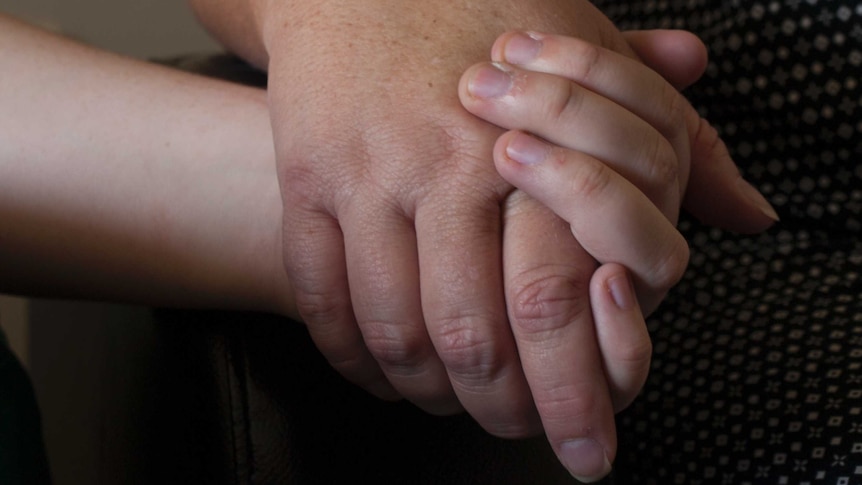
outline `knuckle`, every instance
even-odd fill
[[[617,343],[615,347],[615,360],[626,368],[636,372],[648,369],[652,357],[653,349],[652,343],[648,335],[642,338],[631,339],[627,341]]]
[[[556,123],[564,123],[568,120],[577,118],[582,110],[585,97],[583,92],[579,86],[575,83],[570,81],[565,81],[560,89],[552,90],[556,94],[550,99],[550,104],[546,111],[550,114],[551,120]]]
[[[463,115],[427,119],[426,125],[403,132],[379,136],[388,139],[409,140],[409,143],[392,147],[393,143],[388,141],[389,148],[382,152],[376,152],[371,156],[385,161],[386,173],[399,174],[395,177],[377,174],[376,178],[387,180],[387,185],[395,191],[411,190],[418,201],[433,201],[435,191],[445,191],[453,195],[469,194],[474,197],[478,194],[490,194],[495,196],[507,186],[492,164],[488,163],[488,155],[499,133],[497,128],[487,126],[465,111]],[[405,169],[404,160],[411,160],[409,167]]]
[[[331,329],[339,325],[343,320],[345,316],[345,307],[333,294],[328,294],[305,292],[297,290],[296,295],[296,303],[298,312],[308,326],[313,326],[320,331],[327,333]]]
[[[368,377],[368,372],[375,364],[371,361],[364,345],[358,336],[354,337],[344,331],[347,318],[352,318],[351,314],[347,312],[346,308],[330,295],[298,292],[296,298],[297,308],[304,321],[315,344],[331,366],[348,379],[360,385],[369,384]]]
[[[692,146],[704,151],[707,155],[712,154],[719,150],[726,150],[725,146],[717,130],[705,119],[700,116],[693,140]]]
[[[425,342],[421,339],[400,328],[402,326],[389,322],[366,322],[361,325],[366,346],[371,354],[381,366],[400,375],[413,375],[424,361],[427,353]]]
[[[578,278],[574,276],[564,276],[560,273],[571,273],[570,269],[560,272],[557,268],[540,268],[530,276],[522,277],[523,285],[517,286],[512,299],[511,310],[513,320],[512,324],[518,328],[525,338],[546,340],[549,334],[553,334],[587,311],[587,302],[584,296],[589,283],[586,278]]]
[[[596,421],[596,416],[603,412],[597,398],[600,393],[590,391],[593,387],[588,383],[582,382],[564,386],[560,386],[552,391],[536,397],[536,406],[542,416],[546,428],[560,426],[567,428],[571,427],[573,422],[590,423]]]
[[[566,56],[569,61],[568,72],[571,78],[579,82],[588,82],[602,60],[603,54],[602,50],[598,45],[583,41],[577,41],[572,44],[572,51]]]
[[[662,83],[662,92],[658,98],[664,100],[663,104],[667,112],[666,115],[660,118],[660,131],[670,138],[686,128],[686,115],[691,108],[686,98],[679,93],[670,83]]]
[[[455,123],[442,128],[441,141],[443,153],[451,166],[447,167],[440,165],[447,170],[440,173],[442,179],[448,182],[454,182],[472,193],[492,193],[496,194],[508,186],[499,175],[493,165],[488,163],[488,154],[499,134],[496,128],[482,125],[477,125],[473,119],[465,122]]]
[[[679,282],[682,278],[688,265],[690,254],[690,250],[683,237],[678,233],[674,233],[673,240],[662,246],[663,253],[650,268],[650,280],[654,282],[655,286],[666,290],[672,287]]]
[[[599,196],[610,187],[613,181],[613,176],[610,168],[596,160],[592,160],[587,163],[580,164],[580,169],[576,175],[569,180],[569,193],[583,200]]]
[[[645,144],[648,147],[645,152],[649,155],[646,161],[646,165],[649,169],[648,175],[650,183],[657,187],[664,188],[670,187],[677,188],[679,181],[679,163],[675,151],[669,142],[663,136],[649,136]],[[654,131],[652,135],[658,135]]]
[[[320,188],[323,184],[321,178],[321,174],[304,164],[296,163],[290,163],[280,168],[278,174],[283,193],[290,195],[295,199],[311,199],[321,194]]]
[[[470,387],[485,386],[495,381],[504,365],[503,359],[498,350],[496,343],[492,337],[476,330],[482,326],[476,324],[476,318],[455,317],[443,320],[438,323],[440,330],[438,337],[437,351],[440,358],[454,379]]]

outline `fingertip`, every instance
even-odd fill
[[[504,62],[515,65],[527,65],[538,58],[543,48],[542,35],[529,31],[511,31],[499,37],[492,48],[492,60],[496,62]]]
[[[751,184],[740,177],[738,180],[738,190],[742,192],[743,196],[749,200],[751,204],[759,210],[765,217],[771,221],[770,224],[779,221],[780,217],[774,208],[760,191]]]
[[[638,309],[638,304],[633,284],[631,280],[625,273],[625,271],[621,271],[613,274],[605,280],[605,286],[606,290],[609,294],[611,300],[618,310],[626,312]]]
[[[476,63],[467,68],[461,75],[458,86],[458,94],[463,107],[469,111],[475,114],[472,108],[476,100],[475,97],[470,94],[469,88],[471,80],[475,78],[476,74],[484,63]]]
[[[779,215],[766,198],[752,185],[743,179],[726,146],[715,129],[705,120],[699,117],[699,123],[692,141],[692,159],[689,189],[686,193],[683,204],[685,208],[703,223],[742,234],[754,234],[764,231],[780,220]]]
[[[596,270],[591,280],[591,298],[596,309],[603,312],[605,316],[602,320],[613,320],[609,317],[619,314],[630,314],[636,312],[640,313],[641,308],[633,278],[630,274],[629,270],[619,263],[605,263]]]
[[[494,62],[505,62],[505,48],[510,39],[514,36],[521,34],[522,31],[518,30],[509,30],[499,35],[495,40],[491,48],[491,60]]]
[[[632,49],[645,64],[660,74],[679,90],[684,89],[698,80],[704,74],[708,61],[708,49],[698,36],[690,32],[682,30],[657,30],[624,31],[624,36]]]
[[[596,271],[591,282],[591,299],[597,338],[611,392],[611,396],[615,413],[623,410],[635,399],[646,380],[652,355],[652,345],[645,321],[639,305],[633,282],[626,269],[618,264],[610,263],[602,266]]]
[[[590,438],[580,438],[564,442],[560,445],[559,456],[561,461],[573,477],[584,483],[593,483],[605,477],[610,473],[612,468],[608,453],[603,445],[594,439]]]

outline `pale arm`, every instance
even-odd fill
[[[292,294],[281,264],[281,202],[276,177],[270,125],[263,91],[200,77],[94,50],[0,16],[0,163],[0,291],[33,295],[93,298],[171,306],[230,308],[294,314]]]

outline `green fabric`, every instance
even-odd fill
[[[0,331],[0,485],[46,485],[50,483],[49,469],[43,442],[39,411],[36,402],[33,388],[25,370],[10,349],[6,337]]]

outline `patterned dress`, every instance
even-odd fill
[[[655,0],[623,2],[607,0],[595,3],[624,28],[683,28],[701,35],[712,56],[705,78],[687,93],[694,104],[720,131],[747,179],[759,187],[780,213],[781,222],[763,236],[745,237],[703,227],[687,219],[680,224],[692,247],[691,269],[649,323],[655,350],[650,378],[639,400],[619,417],[620,450],[612,483],[701,484],[862,484],[862,185],[862,4],[843,0]]]

